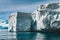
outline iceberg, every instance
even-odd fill
[[[8,29],[8,20],[1,20],[0,18],[0,29]]]
[[[18,12],[14,13],[13,12],[10,16],[9,14],[8,22],[9,20],[9,24],[8,31],[15,31],[13,32],[18,31],[30,31],[31,29],[31,24],[32,20],[31,13]]]
[[[32,16],[33,20],[37,22],[37,30],[47,30],[45,29],[52,31],[50,30],[55,30],[60,29],[60,2],[56,2],[58,3],[52,3],[48,4],[40,5],[34,13],[32,13]]]

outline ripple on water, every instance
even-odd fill
[[[60,40],[60,34],[56,34],[44,33],[32,32],[20,32],[14,33],[16,32],[11,33],[13,32],[8,32],[8,31],[4,29],[0,29],[0,40]]]

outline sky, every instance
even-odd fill
[[[59,0],[0,0],[0,19],[4,20],[8,20],[8,17],[11,13],[16,12],[31,12],[31,13],[35,11],[37,9],[37,5],[38,6],[42,4],[52,3],[55,2],[59,2]]]

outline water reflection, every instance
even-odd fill
[[[8,31],[6,30],[0,29],[0,40],[4,40],[8,39]]]
[[[44,33],[45,37],[45,39],[43,40],[60,40],[60,34],[50,33]]]
[[[47,33],[34,32],[9,32],[5,30],[0,30],[0,40],[60,40],[60,34]]]
[[[16,37],[17,39],[18,40],[35,40],[36,36],[36,33],[30,32],[18,32]]]
[[[46,33],[42,33],[30,32],[17,32],[16,35],[17,40],[60,40],[60,34],[56,34]]]
[[[8,40],[16,40],[16,32],[8,32]]]

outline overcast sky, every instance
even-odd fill
[[[5,20],[7,19],[9,14],[13,12],[18,12],[16,11],[23,12],[34,12],[36,10],[37,6],[41,4],[45,4],[55,2],[59,2],[59,0],[0,0],[0,19]]]

